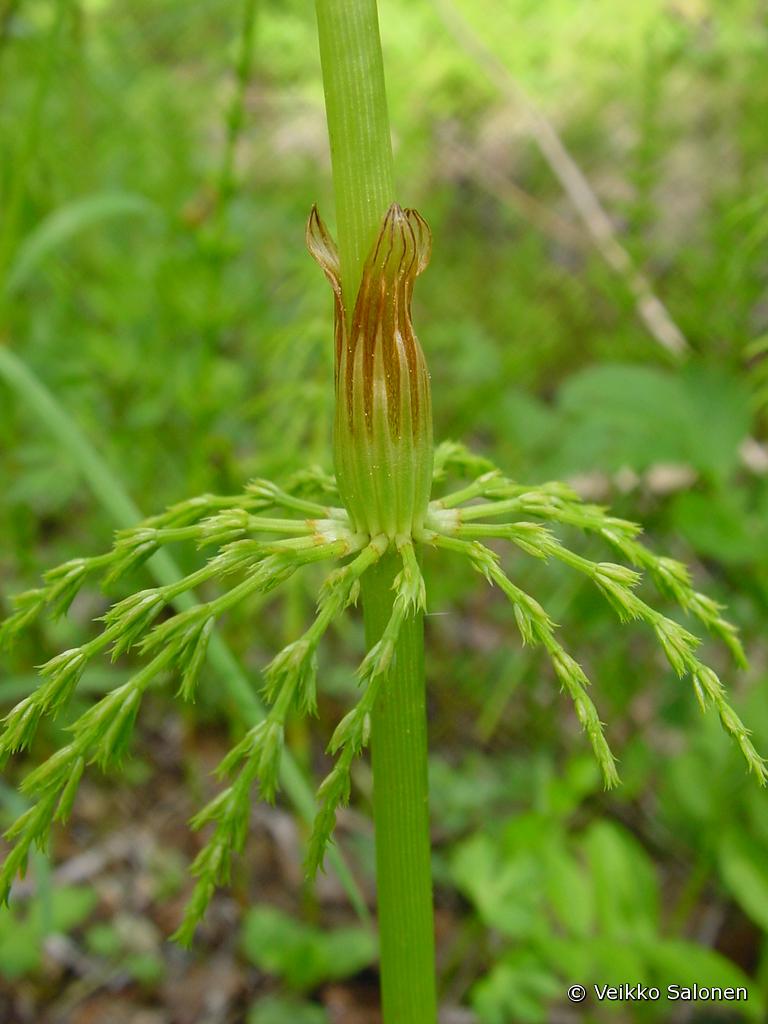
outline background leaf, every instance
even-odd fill
[[[79,233],[109,220],[129,216],[160,217],[160,209],[143,196],[119,192],[106,192],[72,200],[48,215],[20,243],[6,281],[6,293],[12,294],[22,288],[42,263],[58,250],[72,242]]]
[[[364,929],[351,927],[325,931],[306,925],[275,908],[262,906],[250,909],[244,919],[242,935],[242,948],[247,957],[264,971],[285,978],[291,986],[301,991],[308,991],[317,987],[320,983],[353,975],[372,962],[376,954],[376,944],[370,932]]]
[[[742,830],[728,829],[721,837],[718,852],[719,866],[725,884],[748,916],[768,931],[768,851]]]

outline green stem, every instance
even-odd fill
[[[423,621],[419,613],[404,620],[390,669],[372,713],[372,750],[383,1012],[385,1024],[436,1024],[433,912],[429,836]],[[376,0],[315,0],[333,171],[342,286],[346,309],[350,316],[364,261],[394,196],[393,166]],[[392,584],[401,562],[392,552],[365,573],[361,582],[368,649],[379,640],[390,617],[393,600]]]
[[[380,934],[383,1012],[385,1024],[434,1024],[436,1017],[433,910],[430,855],[423,624],[422,613],[407,618],[402,625],[392,666],[380,691],[372,715],[372,752],[379,930]],[[378,640],[391,614],[393,597],[392,584],[400,562],[391,552],[363,576],[362,591],[367,644],[369,648]]]
[[[343,293],[348,315],[351,315],[364,261],[376,236],[385,212],[394,200],[394,173],[376,0],[316,0],[318,30],[335,193],[339,252]]]

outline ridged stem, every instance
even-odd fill
[[[394,199],[394,173],[376,0],[316,0],[317,21],[336,203],[337,231],[343,293],[347,314],[351,315],[364,261],[378,232],[383,216]]]
[[[384,1024],[435,1024],[437,1018],[428,802],[423,620],[421,613],[404,621],[393,660],[372,715],[372,750],[382,997]],[[315,0],[334,182],[342,289],[347,315],[351,314],[364,263],[385,214],[394,199],[393,165],[376,0]],[[393,552],[367,571],[361,582],[367,644],[369,649],[379,640],[392,612],[394,578],[401,565]]]
[[[381,989],[384,1024],[434,1024],[437,1018],[434,953],[434,929],[430,856],[424,656],[423,618],[421,613],[404,620],[390,671],[380,691],[372,717],[372,752],[378,907],[381,957]],[[381,635],[391,613],[393,596],[392,583],[399,564],[396,555],[390,553],[362,577],[362,593],[367,644],[369,649]]]

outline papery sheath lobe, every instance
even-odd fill
[[[411,320],[411,302],[415,278],[428,266],[431,250],[431,234],[423,218],[414,210],[394,204],[388,210],[366,262],[350,319],[341,286],[337,249],[314,207],[307,228],[307,246],[333,286],[335,301],[335,396],[334,458],[339,491],[355,527],[372,535],[409,536],[423,526],[430,494],[433,451],[430,382],[426,362]]]

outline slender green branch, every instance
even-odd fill
[[[491,583],[500,588],[512,605],[518,630],[524,645],[541,646],[546,650],[561,686],[570,696],[580,723],[587,735],[602,773],[606,788],[613,788],[619,781],[614,758],[603,732],[603,727],[596,709],[587,692],[589,682],[580,665],[569,655],[555,638],[555,625],[540,604],[526,592],[517,587],[501,569],[493,552],[479,542],[436,534],[429,541],[434,545],[467,557],[475,569]]]
[[[478,516],[523,512],[597,533],[638,568],[647,570],[657,589],[703,622],[709,630],[723,640],[739,665],[746,663],[736,628],[722,617],[719,604],[692,589],[689,570],[676,560],[656,555],[637,541],[638,525],[608,515],[601,507],[582,503],[561,484],[528,489],[508,481],[495,471],[480,476],[474,483],[440,501],[431,502],[424,541],[465,554],[487,578],[501,587],[513,603],[524,642],[544,644],[562,683],[576,699],[571,683],[583,688],[585,680],[568,671],[569,662],[560,657],[549,626],[542,620],[529,629],[525,622],[530,616],[516,589],[498,567],[493,553],[475,538],[496,538],[509,540],[526,553],[545,560],[552,557],[585,575],[595,584],[622,621],[641,620],[652,628],[669,664],[679,677],[689,676],[701,707],[714,706],[725,730],[737,743],[751,771],[763,785],[768,784],[768,766],[754,747],[747,729],[728,702],[723,686],[715,672],[696,657],[699,638],[642,600],[634,591],[641,581],[641,572],[616,563],[591,561],[565,547],[547,527],[522,520],[497,524],[474,522]],[[503,499],[493,503],[452,507],[457,501],[498,494]],[[594,742],[592,727],[600,724],[596,716],[583,717],[580,709],[579,716]]]
[[[7,348],[0,344],[0,376],[21,398],[43,427],[56,437],[64,450],[72,457],[96,498],[120,528],[129,529],[142,519],[142,515],[108,465],[64,408],[30,369]],[[210,638],[209,654],[214,670],[223,681],[225,692],[239,720],[245,719],[251,726],[264,718],[264,707],[235,657],[220,636],[214,632]],[[312,792],[294,759],[286,752],[281,765],[281,784],[302,817],[310,822],[314,819],[316,808]],[[367,922],[369,914],[365,901],[340,851],[334,849],[328,852],[332,866],[361,919]],[[171,586],[183,580],[183,574],[168,553],[160,550],[149,560],[148,569],[161,586]],[[195,606],[194,594],[182,593],[173,599],[174,607],[180,612]]]

